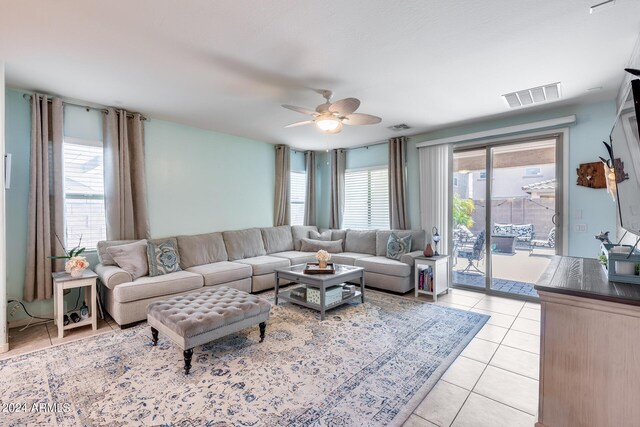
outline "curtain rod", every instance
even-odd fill
[[[105,108],[101,108],[78,104],[62,100],[63,105],[69,105],[78,107],[86,109],[87,111],[92,110],[99,111],[105,114],[109,114],[109,110]],[[32,95],[27,94],[23,94],[23,98],[27,100],[31,100]],[[145,121],[150,120],[145,116],[141,115],[141,119]],[[134,115],[133,113],[127,112],[127,117],[133,117]],[[52,99],[48,98],[46,99],[50,104],[52,101]]]

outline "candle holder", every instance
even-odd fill
[[[438,249],[438,243],[441,239],[439,234],[438,231],[437,227],[434,226],[432,229],[432,237],[434,244],[434,256],[439,256]]]

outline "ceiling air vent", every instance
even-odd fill
[[[510,108],[517,108],[539,103],[553,101],[560,98],[560,82],[555,83],[519,91],[502,95]]]
[[[397,125],[389,126],[388,128],[394,131],[399,131],[411,129],[409,128],[411,127],[406,124],[402,123]]]

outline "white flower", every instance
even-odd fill
[[[315,257],[318,261],[322,261],[326,262],[330,260],[332,255],[325,250],[320,250],[316,253]]]

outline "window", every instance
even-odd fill
[[[66,231],[65,246],[70,249],[76,246],[82,237],[82,246],[88,250],[95,249],[98,241],[106,239],[106,226],[104,202],[103,153],[102,143],[71,138],[66,138],[63,145],[63,159],[65,202],[65,223]]]
[[[345,203],[342,227],[357,229],[389,229],[389,201],[388,178],[388,169],[386,166],[363,169],[346,170],[345,175]]]
[[[292,171],[290,174],[290,207],[291,225],[303,225],[304,223],[305,208],[306,188],[306,172],[302,171]]]
[[[541,168],[539,167],[530,167],[525,169],[525,177],[540,177],[541,175]]]

